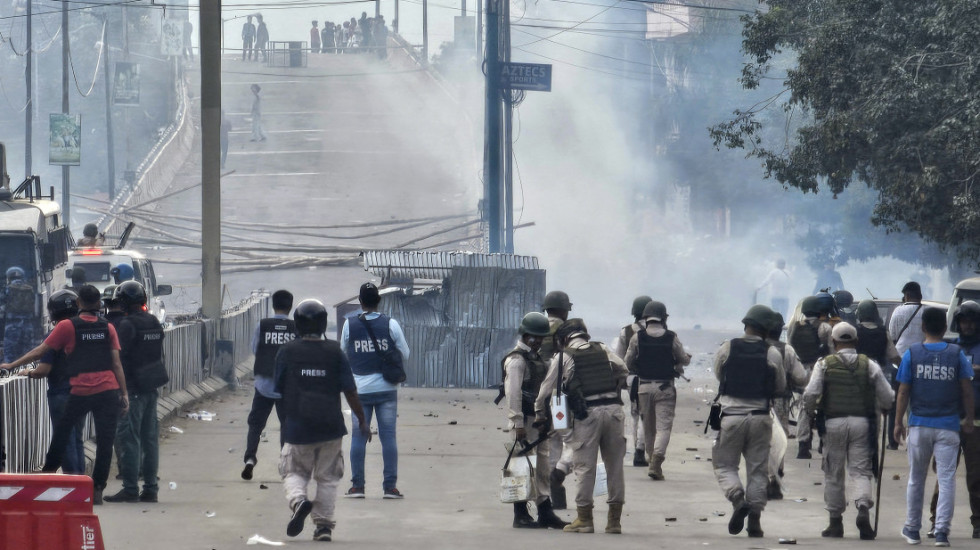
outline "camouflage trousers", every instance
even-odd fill
[[[22,318],[8,318],[4,326],[3,348],[4,362],[8,364],[30,351],[37,345],[34,326],[30,319]]]

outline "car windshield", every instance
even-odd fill
[[[955,303],[951,304],[950,307],[954,308],[962,304],[963,302],[972,300],[975,301],[980,301],[980,289],[958,289],[955,294]]]
[[[110,274],[111,266],[110,262],[106,261],[87,261],[85,262],[75,262],[72,267],[80,267],[84,269],[86,282],[100,288],[109,283],[112,279]]]

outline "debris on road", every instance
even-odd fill
[[[211,518],[215,517],[216,515],[216,513],[212,511],[208,510],[205,512],[206,517]]]
[[[188,413],[186,418],[190,419],[206,421],[213,421],[216,416],[214,413],[206,411],[196,411],[198,412]]]
[[[247,540],[246,545],[257,545],[259,544],[273,546],[285,546],[285,542],[273,541],[266,539],[259,534],[255,534]]]
[[[169,489],[172,490],[176,490],[177,488],[177,483],[173,481],[169,482]]]
[[[448,425],[456,425],[459,423],[455,420],[449,421]]]
[[[778,541],[779,544],[794,545],[798,544],[795,538],[779,538]]]
[[[185,433],[183,432],[185,431],[178,427],[172,425],[169,429],[169,432],[174,433],[181,434]]]

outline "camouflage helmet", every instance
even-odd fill
[[[634,318],[639,318],[643,316],[644,308],[653,299],[649,296],[643,295],[635,298],[632,303],[631,313]]]
[[[567,311],[571,311],[571,307],[572,305],[566,292],[560,291],[552,291],[547,293],[543,301],[542,307],[544,310],[555,309]]]
[[[666,321],[668,316],[666,307],[662,302],[651,300],[644,308],[642,317],[646,319],[662,322]]]
[[[519,334],[523,335],[527,334],[535,336],[547,336],[550,332],[550,324],[548,318],[543,314],[539,312],[530,312],[523,317],[518,328]]]
[[[815,296],[807,296],[802,300],[801,307],[801,311],[805,317],[816,317],[821,313],[820,300]]]
[[[860,301],[856,309],[856,314],[858,322],[879,322],[880,320],[879,312],[876,303],[870,299]]]
[[[975,323],[980,322],[980,304],[973,300],[964,302],[956,308],[953,318],[952,330],[955,332],[960,332],[960,319],[965,317],[973,319]]]
[[[589,339],[588,330],[583,320],[579,318],[574,318],[566,321],[561,325],[557,329],[554,336],[557,342],[565,343],[572,335],[579,334],[584,334],[585,339]]]
[[[768,333],[771,320],[772,309],[764,305],[758,304],[750,307],[742,321],[743,324],[748,325],[766,332]]]

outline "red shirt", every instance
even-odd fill
[[[106,365],[106,370],[101,371],[82,373],[70,378],[71,394],[83,396],[96,394],[101,392],[120,389],[111,365]],[[67,355],[71,354],[75,346],[75,333],[74,326],[70,320],[63,320],[58,323],[44,342],[50,348],[60,351],[64,351]],[[110,345],[111,349],[118,351],[121,349],[115,328],[110,324],[108,328]],[[87,314],[83,314],[79,317],[86,322],[95,322],[97,317]]]

